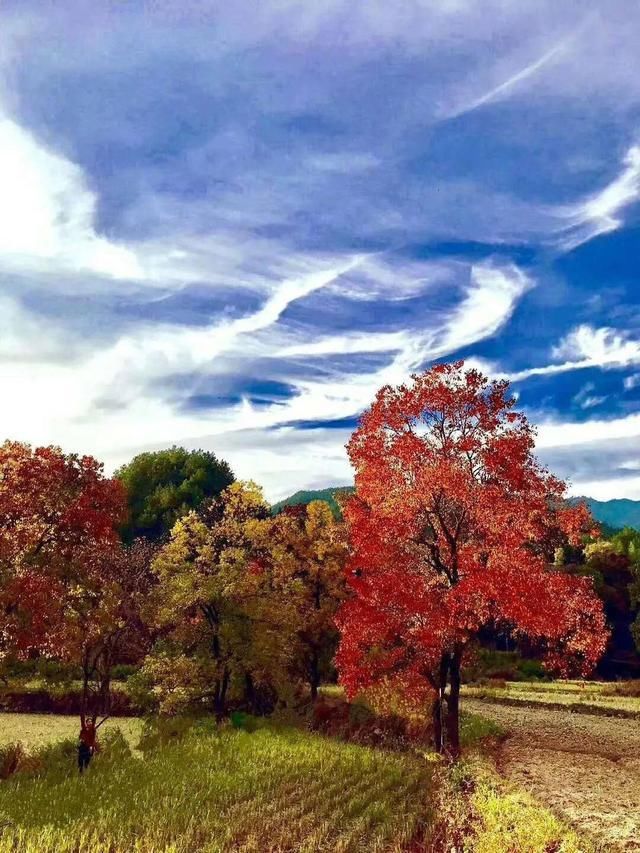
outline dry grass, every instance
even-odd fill
[[[526,789],[537,799],[581,832],[599,842],[603,851],[640,851],[640,721],[633,719],[619,719],[558,709],[551,710],[531,704],[513,707],[468,698],[465,702],[466,709],[490,717],[511,734],[501,747],[499,765],[508,778],[518,786]]]
[[[15,742],[20,742],[28,749],[33,749],[65,739],[77,737],[79,730],[79,718],[75,716],[49,715],[43,714],[26,714],[0,713],[0,746]],[[136,718],[114,718],[107,721],[102,728],[102,732],[119,727],[133,748],[137,743],[140,736],[142,721]]]
[[[626,682],[614,683],[583,681],[560,681],[531,683],[525,682],[502,682],[498,685],[468,686],[463,687],[463,695],[469,698],[501,700],[535,706],[549,704],[565,706],[586,706],[596,712],[619,712],[640,717],[640,696],[636,695],[636,682]]]
[[[107,849],[111,853],[181,853],[239,851],[401,851],[423,834],[429,814],[431,766],[422,758],[349,745],[299,731],[264,727],[252,733],[227,729],[188,734],[180,742],[152,750],[144,759],[126,755],[116,762],[96,760],[84,778],[71,771],[32,779],[13,777],[0,785],[0,822],[6,822],[0,837],[0,853],[101,853]]]

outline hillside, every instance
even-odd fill
[[[640,529],[640,501],[628,499],[614,499],[607,501],[600,501],[587,497],[582,497],[575,500],[584,500],[590,508],[593,516],[598,521],[613,528],[620,529],[627,526]]]
[[[348,494],[354,492],[354,487],[350,486],[337,486],[318,490],[301,490],[290,496],[272,505],[272,514],[276,514],[282,510],[285,506],[291,506],[303,504],[307,504],[315,500],[327,501],[336,517],[340,517],[341,513],[339,505],[335,497],[336,494]]]
[[[610,535],[617,530],[627,526],[640,529],[640,501],[628,499],[615,499],[607,501],[600,501],[585,496],[571,499],[572,503],[584,500],[590,508],[594,518],[603,526],[603,535]],[[309,503],[314,500],[323,500],[329,503],[337,518],[341,513],[335,497],[337,493],[349,493],[353,491],[353,487],[347,486],[339,486],[317,490],[301,490],[272,506],[272,513],[276,514],[285,506],[289,506]]]

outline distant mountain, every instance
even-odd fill
[[[334,514],[337,518],[341,517],[341,513],[339,505],[335,497],[338,494],[351,494],[354,490],[354,486],[345,486],[343,487],[329,487],[325,489],[317,490],[302,490],[272,505],[272,514],[275,515],[286,506],[291,506],[309,503],[316,500],[321,500],[327,502],[330,506]]]
[[[571,503],[585,501],[589,507],[593,516],[602,525],[602,532],[604,536],[612,535],[615,531],[627,526],[640,529],[640,502],[628,499],[617,499],[606,501],[600,501],[587,497],[571,498]],[[301,490],[272,506],[272,513],[276,514],[285,506],[289,506],[309,503],[315,500],[322,500],[328,502],[337,518],[340,514],[339,506],[335,498],[335,494],[348,494],[353,492],[355,488],[348,486],[344,487],[330,487],[319,490]]]
[[[640,529],[640,501],[628,499],[614,499],[607,501],[600,501],[587,497],[580,497],[572,500],[572,502],[584,500],[589,507],[594,518],[600,523],[616,530],[627,526]]]

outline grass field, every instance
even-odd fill
[[[504,700],[533,705],[540,704],[545,705],[552,704],[570,707],[578,705],[590,708],[595,712],[619,712],[640,717],[640,696],[621,695],[626,686],[603,682],[563,681],[533,683],[508,681],[494,685],[471,686],[467,685],[463,687],[463,696],[470,698]]]
[[[30,714],[0,713],[0,747],[9,743],[20,741],[30,750],[68,738],[75,738],[79,731],[79,717],[73,716]],[[134,749],[139,740],[142,724],[141,720],[136,718],[114,718],[107,721],[99,731],[104,732],[114,728],[119,728]]]
[[[252,733],[225,728],[218,733],[189,734],[180,742],[155,749],[144,758],[123,755],[115,762],[107,756],[96,759],[86,777],[79,777],[72,768],[33,779],[17,775],[0,784],[0,853],[19,850],[23,853],[111,853],[138,853],[245,850],[348,851],[403,850],[424,833],[429,822],[432,765],[420,756],[390,753],[343,743],[296,730],[264,727]]]

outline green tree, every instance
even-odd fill
[[[229,465],[216,457],[214,453],[201,450],[189,451],[178,446],[165,450],[140,454],[129,463],[118,470],[115,475],[125,486],[128,498],[129,518],[122,531],[124,541],[131,541],[140,535],[152,540],[158,540],[168,535],[176,521],[190,511],[198,508],[208,499],[217,497],[235,478]]]
[[[587,545],[584,550],[585,564],[576,568],[578,572],[593,576],[596,590],[603,602],[611,633],[605,654],[600,664],[601,670],[607,675],[617,674],[637,660],[633,644],[639,648],[640,634],[636,612],[639,603],[638,570],[633,559],[638,540],[638,533],[629,527],[609,540],[599,540]]]

